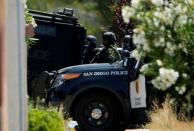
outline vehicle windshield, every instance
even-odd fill
[[[117,66],[122,66],[123,64],[123,59],[117,61],[113,63],[112,64],[112,65]]]

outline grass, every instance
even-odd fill
[[[181,117],[181,121],[179,120],[177,120],[177,116],[176,115],[173,111],[167,99],[166,101],[162,106],[162,108],[159,108],[156,103],[153,110],[153,111],[150,112],[152,122],[146,125],[145,128],[154,131],[190,131],[194,130],[194,121],[188,121],[181,115],[179,115],[183,117]]]

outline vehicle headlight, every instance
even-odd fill
[[[78,73],[72,73],[68,74],[62,74],[58,75],[54,81],[53,86],[53,87],[57,87],[63,84],[64,84],[65,81],[73,79],[80,77],[80,74]]]
[[[55,87],[57,87],[61,85],[65,82],[63,78],[63,75],[58,75],[55,79],[52,86]]]

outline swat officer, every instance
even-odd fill
[[[133,51],[136,47],[133,43],[133,39],[131,35],[125,35],[123,39],[123,41],[122,46],[123,50],[128,50],[129,52]]]
[[[98,50],[96,48],[97,42],[97,38],[96,37],[92,35],[88,35],[86,38],[85,45],[84,46],[82,60],[82,64],[86,64],[90,63],[90,62],[94,57],[96,54]]]
[[[121,56],[123,57],[121,58],[129,57],[130,56],[130,52],[132,52],[136,47],[133,43],[132,36],[128,35],[127,36],[126,34],[122,40],[122,51],[120,51]]]
[[[119,53],[114,46],[115,42],[116,42],[116,38],[114,33],[112,32],[105,32],[102,37],[103,41],[103,46],[101,50],[99,51],[91,62],[91,63],[95,62],[100,63],[112,63],[120,59],[121,59],[121,57]]]

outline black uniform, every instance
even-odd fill
[[[136,47],[133,43],[132,37],[129,35],[125,35],[122,42],[122,51],[120,53],[122,57],[122,58],[129,57],[130,56],[130,52],[134,50]]]
[[[97,38],[96,37],[92,35],[88,35],[86,38],[86,43],[85,43],[83,51],[82,64],[89,64],[94,57],[98,51],[96,48],[96,44]]]

